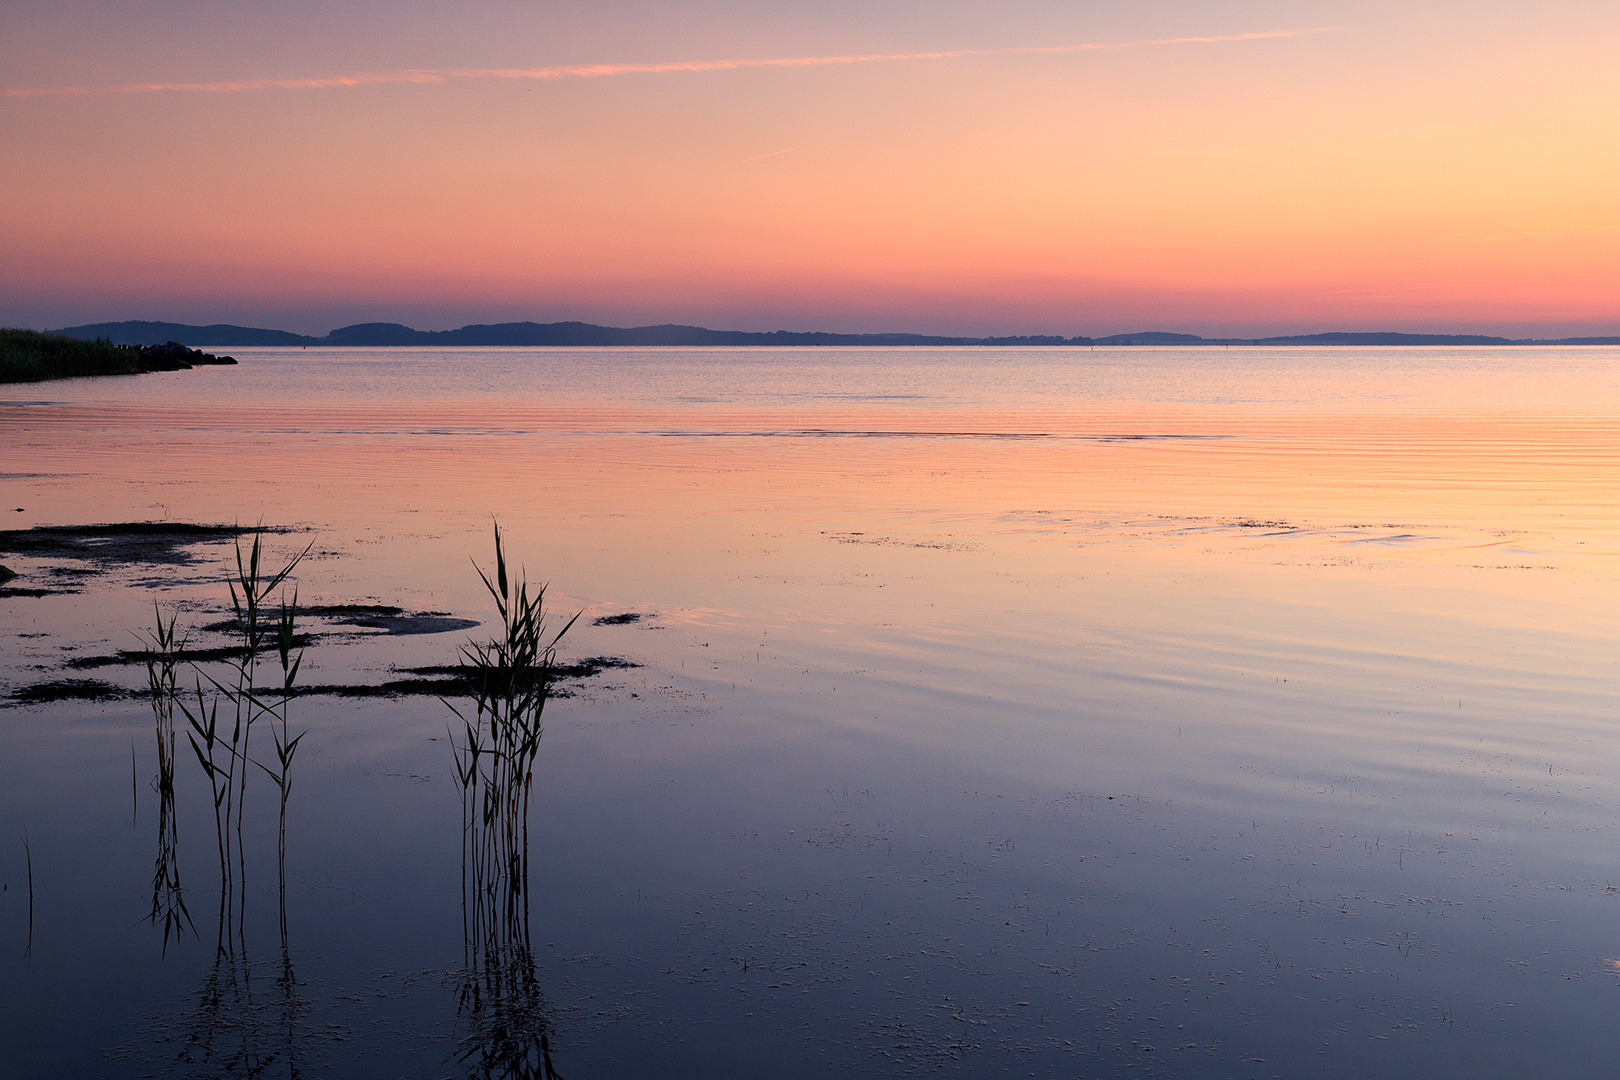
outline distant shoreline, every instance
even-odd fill
[[[1556,339],[1513,339],[1483,335],[1416,334],[1397,332],[1334,332],[1254,338],[1205,338],[1198,335],[1152,331],[1099,337],[1044,335],[969,337],[902,333],[858,334],[783,331],[763,332],[732,331],[680,325],[617,328],[580,322],[476,324],[449,331],[421,331],[395,323],[365,323],[338,329],[321,338],[277,330],[221,324],[204,326],[146,321],[87,324],[45,332],[51,336],[104,340],[118,345],[153,345],[173,341],[192,347],[284,346],[288,347],[381,346],[401,347],[554,346],[889,346],[1207,346],[1559,346],[1620,345],[1620,336],[1576,337]]]

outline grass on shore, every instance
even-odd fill
[[[142,373],[149,369],[139,351],[103,340],[91,341],[44,334],[33,330],[5,328],[0,330],[0,383],[20,383],[75,377]]]

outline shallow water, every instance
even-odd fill
[[[491,617],[469,556],[488,566],[492,514],[559,614],[584,610],[562,654],[629,659],[548,705],[530,828],[536,1024],[566,1077],[943,1072],[1094,1076],[1609,1076],[1620,1047],[1616,843],[1618,349],[239,350],[240,367],[9,388],[0,412],[0,495],[12,527],[145,520],[272,525],[276,555],[315,545],[296,575],[300,599]],[[178,863],[196,930],[170,942],[148,921],[158,826],[150,709],[139,699],[0,708],[0,1054],[8,1075],[475,1075],[498,1040],[468,999],[459,834],[444,704],[430,697],[359,701],[325,696],[294,701],[295,726],[308,727],[288,819],[285,955],[278,924],[273,789],[251,787],[242,902],[220,953],[219,872],[206,781],[184,747],[177,780]],[[228,544],[209,543],[192,563],[63,577],[61,560],[2,556],[30,584],[82,590],[0,597],[6,690],[77,673],[139,687],[144,668],[65,669],[70,660],[135,647],[155,600],[193,627],[223,618]],[[324,639],[308,653],[301,682],[383,682],[398,668],[451,663],[466,634],[364,631]]]

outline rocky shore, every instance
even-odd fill
[[[128,346],[141,357],[145,370],[152,371],[186,370],[197,366],[216,365],[233,365],[237,363],[233,357],[210,354],[198,349],[192,349],[172,340],[163,345]]]

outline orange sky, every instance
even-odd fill
[[[1620,332],[1620,18],[1612,4],[1361,4],[1099,5],[1011,4],[994,17],[962,4],[782,5],[474,4],[448,14],[431,5],[296,5],[270,13],[202,4],[154,4],[138,18],[112,5],[11,3],[0,8],[0,249],[0,322],[41,327],[123,318],[237,322],[314,332],[377,318],[437,329],[476,321],[578,319],[624,325],[676,321],[733,328],[1102,334],[1143,328],[1245,334],[1336,329],[1453,330],[1543,335]],[[818,60],[733,67],[715,60]]]

